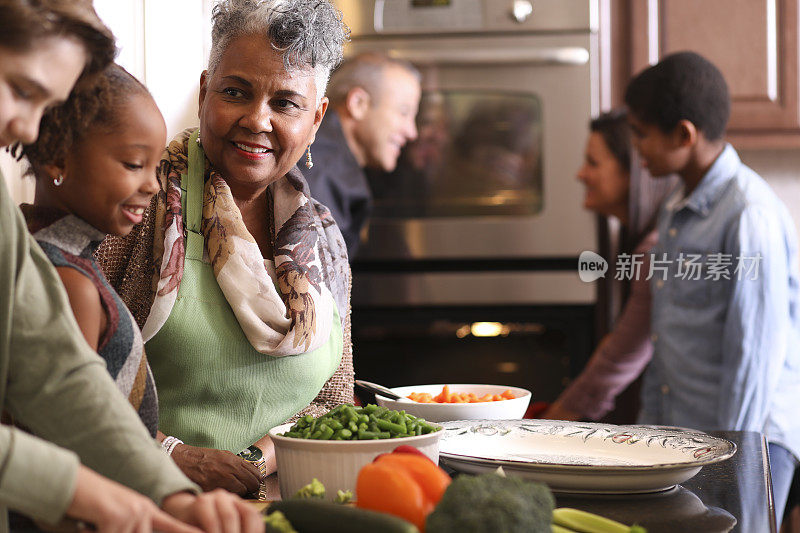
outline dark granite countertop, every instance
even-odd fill
[[[776,533],[766,442],[762,434],[755,432],[716,431],[707,433],[733,441],[739,448],[733,457],[723,462],[703,467],[697,475],[678,486],[661,493],[629,495],[576,495],[556,494],[558,507],[573,507],[597,513],[629,524],[636,523],[646,527],[649,533],[711,533],[732,531],[744,533]]]

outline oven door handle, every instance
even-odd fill
[[[389,55],[419,65],[463,66],[480,65],[502,65],[523,64],[537,66],[542,65],[586,65],[589,61],[589,51],[582,47],[543,47],[518,49],[514,48],[480,49],[424,50],[394,49],[389,51]]]

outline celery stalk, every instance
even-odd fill
[[[646,533],[645,529],[639,526],[635,526],[630,527],[618,522],[595,514],[580,510],[571,508],[558,508],[553,510],[553,524],[579,532],[584,533]]]

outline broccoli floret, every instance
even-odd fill
[[[502,477],[493,473],[476,476],[463,475],[456,478],[446,490],[441,500],[432,513],[427,517],[426,528],[427,533],[480,533],[488,531],[501,531],[511,533],[550,533],[554,498],[546,485],[516,477]]]
[[[348,490],[347,491],[337,490],[337,494],[333,501],[334,503],[341,504],[346,504],[353,500],[354,495],[352,491]]]
[[[293,498],[304,499],[324,499],[326,494],[326,490],[324,486],[317,478],[313,478],[311,482],[297,491]]]
[[[281,511],[273,511],[272,513],[264,516],[265,529],[265,533],[298,533],[293,527],[289,521]]]

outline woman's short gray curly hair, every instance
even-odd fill
[[[344,44],[349,38],[349,30],[342,20],[343,14],[328,0],[218,0],[213,10],[212,44],[208,68],[209,76],[213,74],[230,42],[241,35],[259,34],[266,36],[273,48],[283,53],[283,59],[287,70],[310,67],[314,69],[318,99],[323,96],[331,71],[342,61]]]

